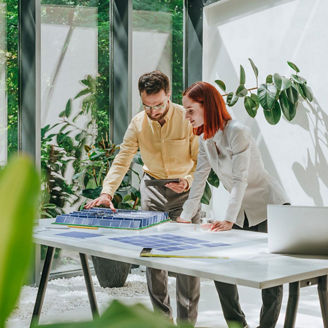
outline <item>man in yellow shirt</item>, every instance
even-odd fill
[[[198,139],[192,132],[192,126],[185,118],[182,107],[170,101],[170,88],[168,76],[158,71],[143,74],[139,79],[138,86],[144,110],[136,115],[132,120],[125,134],[123,142],[120,147],[120,152],[116,157],[104,181],[101,196],[87,204],[86,208],[103,205],[115,210],[112,201],[113,195],[119,186],[129,167],[134,156],[139,148],[144,164],[144,175],[140,185],[141,199],[141,206],[143,210],[167,211],[172,220],[176,220],[182,210],[182,206],[187,199],[196,165],[198,150]],[[176,287],[177,291],[177,321],[188,321],[194,325],[196,321],[199,297],[200,282],[198,278],[177,273]],[[149,293],[154,307],[162,311],[172,318],[172,311],[167,289],[168,271],[147,268],[147,280]],[[195,223],[199,222],[199,212],[191,220]],[[178,182],[163,182],[162,179],[178,179]]]

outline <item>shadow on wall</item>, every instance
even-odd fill
[[[315,98],[312,103],[308,103],[307,107],[300,103],[298,110],[298,115],[289,123],[299,126],[307,131],[310,135],[313,146],[314,154],[311,156],[308,148],[307,153],[307,165],[305,166],[298,162],[293,162],[292,169],[300,185],[306,194],[313,199],[314,204],[317,206],[323,206],[324,204],[320,191],[320,179],[327,188],[328,186],[328,165],[327,160],[324,154],[328,154],[328,116],[318,103]]]

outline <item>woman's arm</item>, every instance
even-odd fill
[[[194,174],[194,179],[190,191],[188,199],[183,206],[183,211],[180,216],[180,218],[176,221],[185,222],[190,222],[192,217],[195,215],[198,209],[201,198],[203,194],[208,175],[209,175],[211,168],[204,146],[204,141],[200,137],[199,142],[199,151],[197,161],[197,165],[196,170]]]

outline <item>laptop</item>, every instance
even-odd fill
[[[268,245],[270,253],[302,254],[303,255],[328,255],[328,207],[293,206],[275,205],[268,205]]]

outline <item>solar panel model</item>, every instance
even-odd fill
[[[119,209],[114,212],[107,208],[101,208],[95,208],[87,209],[57,216],[54,224],[71,225],[93,227],[138,230],[144,229],[158,224],[170,221],[166,212],[148,211],[141,211],[125,210]]]

